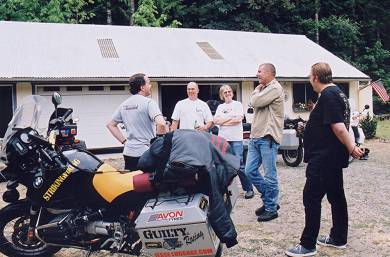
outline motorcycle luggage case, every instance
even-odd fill
[[[282,141],[279,148],[281,150],[294,150],[298,149],[299,145],[299,140],[297,136],[296,135],[296,130],[294,129],[283,129],[283,134]]]
[[[208,196],[199,193],[191,195],[175,196],[165,196],[161,195],[156,199],[150,199],[145,205],[136,221],[136,229],[143,244],[143,249],[152,256],[157,257],[192,256],[215,256],[220,242],[207,220],[207,215],[209,204]]]

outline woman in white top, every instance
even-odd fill
[[[241,103],[232,99],[234,94],[232,88],[228,85],[224,85],[220,87],[219,92],[220,99],[224,101],[224,103],[218,106],[214,117],[214,123],[219,126],[219,131],[218,135],[226,139],[229,143],[234,154],[240,157],[240,162],[241,162],[239,174],[238,174],[244,191],[246,191],[245,196],[246,200],[252,198],[254,195],[252,184],[245,174],[245,167],[243,161],[243,128],[242,124],[243,114],[243,107]]]

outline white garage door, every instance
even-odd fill
[[[68,107],[73,108],[72,118],[79,118],[78,125],[78,139],[85,140],[88,148],[91,149],[111,147],[117,147],[122,146],[111,134],[106,127],[106,125],[111,118],[113,113],[120,104],[129,97],[129,87],[124,85],[117,85],[113,86],[103,85],[82,85],[70,85],[62,86],[37,86],[37,94],[47,97],[49,103],[51,104],[51,96],[54,91],[58,91],[62,96],[63,101],[60,107]]]

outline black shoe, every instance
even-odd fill
[[[254,197],[254,191],[250,190],[252,191],[246,191],[245,195],[244,196],[245,199],[250,199]]]
[[[262,214],[258,216],[257,221],[262,222],[269,221],[274,219],[278,217],[278,213],[276,212],[263,211],[265,212],[263,213]]]
[[[263,206],[257,209],[256,210],[255,212],[256,216],[259,216],[265,212],[265,209],[264,204]],[[277,210],[281,209],[280,208],[279,203],[277,206]]]

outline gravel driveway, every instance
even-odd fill
[[[372,140],[367,144],[371,151],[369,161],[355,161],[344,172],[344,180],[349,212],[349,242],[346,250],[337,250],[319,246],[317,256],[364,257],[375,257],[390,256],[390,151],[390,143],[385,143],[378,140]],[[302,164],[296,168],[286,167],[280,156],[278,166],[280,185],[280,203],[279,218],[266,223],[258,223],[253,211],[260,206],[259,193],[253,199],[245,200],[242,193],[232,214],[238,234],[239,244],[230,249],[224,249],[223,256],[229,257],[284,256],[284,250],[298,243],[304,224],[304,212],[302,202],[302,192],[305,181],[304,171],[306,165]],[[323,203],[322,220],[320,234],[328,234],[331,226],[331,218],[330,207],[325,197]],[[61,257],[80,257],[85,255],[85,251],[75,250],[62,250],[54,256]],[[122,165],[116,160],[107,160],[115,166]],[[110,256],[105,253],[96,253],[92,256]],[[0,191],[5,191],[2,184]],[[117,257],[126,255],[113,255]]]

